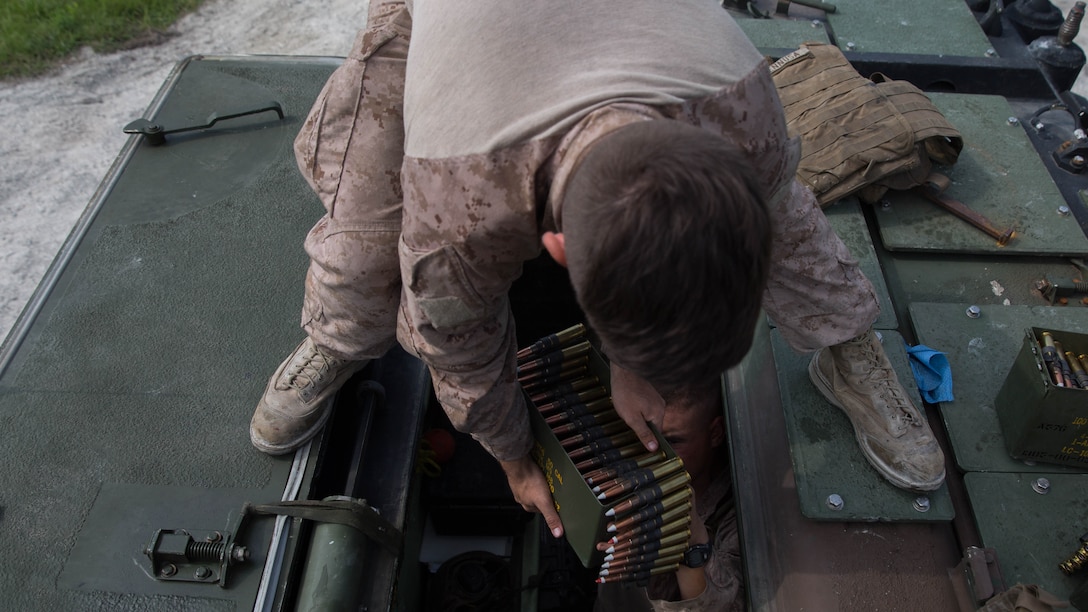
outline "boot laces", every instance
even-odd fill
[[[303,354],[292,364],[285,377],[288,386],[299,391],[315,386],[322,381],[326,372],[335,366],[338,360],[326,355],[315,346],[311,344]]]
[[[871,385],[885,405],[892,409],[887,416],[894,420],[901,420],[912,425],[916,423],[914,406],[904,394],[904,390],[898,382],[897,376],[894,370],[886,359],[882,359],[870,342],[866,341],[857,346],[861,352],[862,361],[870,366],[869,370],[865,377],[865,383]]]

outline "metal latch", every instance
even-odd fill
[[[142,134],[150,145],[159,145],[165,143],[165,136],[169,134],[206,129],[211,127],[220,121],[272,111],[276,112],[280,121],[285,117],[281,103],[274,101],[269,101],[255,108],[233,111],[221,114],[216,112],[211,113],[204,124],[173,128],[168,128],[158,123],[143,118],[132,121],[123,128],[124,133],[131,134]]]
[[[1068,302],[1070,298],[1080,295],[1088,296],[1088,282],[1072,279],[1065,283],[1060,284],[1052,282],[1045,277],[1035,282],[1035,288],[1039,291],[1043,298],[1047,300],[1050,305],[1060,304],[1064,305]]]
[[[247,547],[234,543],[234,534],[217,531],[200,531],[181,529],[171,530],[161,529],[156,531],[144,552],[150,558],[154,577],[164,581],[217,583],[221,587],[226,587],[227,567],[250,559]]]
[[[1005,582],[998,563],[996,549],[971,546],[966,548],[963,560],[948,572],[952,581],[954,590],[957,594],[961,610],[975,610],[983,603],[995,595],[1006,590]]]
[[[165,581],[216,583],[225,588],[228,567],[249,560],[248,548],[235,542],[248,518],[261,515],[270,516],[281,515],[319,522],[342,524],[355,528],[393,554],[399,556],[404,534],[363,500],[352,498],[328,498],[322,501],[300,500],[257,505],[245,503],[232,528],[224,531],[202,531],[187,529],[160,529],[156,531],[144,551],[151,561],[153,578]]]
[[[402,532],[362,499],[334,496],[320,501],[314,500],[301,500],[251,506],[248,503],[242,512],[249,513],[271,515],[281,515],[319,522],[342,524],[355,528],[393,554],[399,556],[402,547],[403,537]]]

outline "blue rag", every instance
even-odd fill
[[[953,400],[952,385],[952,378],[950,365],[944,353],[922,345],[907,346],[907,351],[911,368],[920,391],[924,400],[929,403],[949,402]]]

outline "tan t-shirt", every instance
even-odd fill
[[[405,154],[417,158],[441,158],[493,151],[529,140],[563,132],[597,107],[618,102],[634,102],[657,106],[708,96],[746,75],[763,59],[727,12],[712,0],[628,0],[618,1],[590,0],[503,2],[483,0],[417,0],[409,3],[414,25],[408,61],[404,107],[406,137]]]
[[[547,200],[561,201],[562,176],[595,140],[629,122],[661,118],[678,120],[707,129],[736,141],[750,156],[771,193],[792,179],[796,166],[778,99],[764,61],[725,10],[712,0],[631,0],[606,4],[603,0],[499,2],[476,0],[415,1],[403,106],[406,137],[402,173],[404,203],[398,251],[404,288],[398,320],[398,341],[430,365],[435,394],[456,428],[468,432],[499,460],[524,458],[532,443],[524,397],[516,380],[516,337],[507,295],[525,260],[538,256]]]

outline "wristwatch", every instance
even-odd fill
[[[703,567],[708,561],[712,553],[712,546],[708,543],[691,545],[684,553],[680,563],[690,568],[696,568]]]

